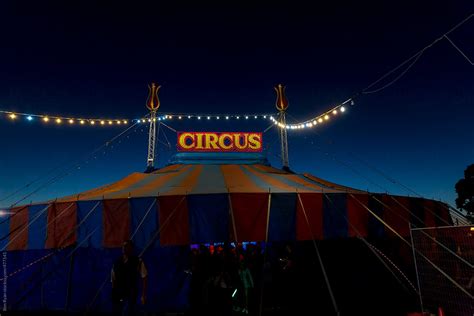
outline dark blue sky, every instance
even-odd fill
[[[428,44],[474,11],[472,1],[440,2],[427,1],[354,3],[332,2],[332,7],[324,5],[231,2],[216,4],[149,4],[138,7],[120,5],[116,3],[73,6],[63,3],[46,5],[42,2],[21,3],[4,1],[0,6],[0,110],[90,117],[101,116],[138,117],[145,114],[146,84],[153,80],[163,85],[160,95],[162,112],[246,113],[274,111],[274,85],[281,82],[287,86],[291,118],[305,119],[343,101]],[[374,172],[375,167],[427,197],[446,200],[452,203],[455,197],[454,186],[468,164],[474,163],[474,68],[444,39],[428,50],[413,68],[398,82],[379,93],[357,99],[356,104],[345,115],[313,131],[290,131],[290,165],[296,172],[309,172],[326,179],[358,188],[402,194],[410,193]],[[120,132],[120,128],[80,127],[46,127],[38,122],[11,122],[3,117],[0,121],[0,199],[66,161],[71,161],[89,152]],[[77,192],[117,180],[129,173],[146,169],[147,131],[139,128],[104,152],[100,151],[73,173],[25,200],[36,201]],[[188,122],[170,124],[178,130],[244,130],[263,131],[270,123],[259,121],[223,123]],[[469,57],[474,60],[474,18],[449,36]],[[272,144],[268,158],[274,166],[279,166],[276,130],[265,133],[264,142]],[[159,166],[164,165],[173,151],[159,145]],[[36,186],[0,203],[7,206],[36,187]],[[167,130],[167,135],[173,143],[173,133]]]

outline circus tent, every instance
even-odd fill
[[[149,173],[134,173],[116,182],[81,193],[40,203],[13,207],[0,226],[2,250],[7,250],[8,293],[12,309],[106,310],[110,308],[107,288],[111,286],[107,281],[113,261],[120,253],[120,247],[124,240],[131,238],[147,262],[153,262],[157,265],[150,272],[151,283],[158,285],[148,296],[155,297],[160,310],[185,308],[186,304],[186,264],[190,244],[251,241],[280,242],[314,240],[339,240],[358,237],[381,238],[401,237],[409,239],[409,223],[416,228],[453,225],[448,208],[444,203],[426,199],[367,192],[335,184],[306,173],[300,174],[271,167],[263,156],[252,154],[202,154],[182,153],[176,155],[169,165]]]

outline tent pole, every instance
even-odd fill
[[[260,303],[259,316],[262,316],[263,310],[263,300],[264,290],[265,272],[265,268],[267,253],[268,234],[269,228],[270,211],[271,207],[271,192],[269,187],[268,197],[267,216],[266,222],[265,243],[264,254],[262,270],[261,284]]]
[[[68,274],[68,279],[66,296],[65,309],[66,312],[68,312],[70,303],[72,288],[72,274],[74,266],[74,263],[75,253],[73,253],[70,258],[70,262]]]
[[[147,171],[153,171],[154,167],[155,157],[156,130],[156,113],[160,105],[160,101],[158,97],[159,89],[162,87],[155,83],[151,83],[148,87],[149,89],[149,93],[148,98],[146,104],[147,108],[150,110],[150,114],[149,123],[150,121],[149,130],[148,155],[147,156]]]
[[[288,147],[287,130],[285,113],[288,107],[289,103],[286,97],[285,92],[285,85],[279,84],[274,87],[277,95],[276,103],[276,107],[279,112],[279,116],[278,121],[275,122],[279,128],[279,133],[281,149],[281,153],[282,165],[283,169],[289,169]]]
[[[236,243],[238,243],[238,237],[236,227],[234,214],[232,204],[230,192],[228,189],[228,195],[229,211],[232,223],[233,235],[234,238]]]
[[[423,303],[421,290],[419,276],[415,251],[415,248],[413,240],[412,227],[411,223],[409,221],[410,236],[412,248],[413,257],[415,269],[419,297],[420,302],[421,312],[424,313],[424,308]]]
[[[331,301],[333,305],[336,315],[340,316],[340,312],[337,305],[334,294],[332,290],[322,258],[313,233],[310,225],[309,220],[302,201],[299,193],[297,193],[299,203],[300,203],[305,219],[306,222],[310,231],[311,236],[312,240],[315,250],[324,278],[327,287],[330,295]]]

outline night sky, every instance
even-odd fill
[[[162,112],[208,113],[276,113],[273,85],[284,83],[290,103],[288,121],[306,119],[345,100],[424,47],[474,11],[472,1],[394,1],[390,4],[333,2],[333,7],[297,4],[293,1],[285,4],[233,1],[212,5],[196,0],[192,6],[183,2],[136,6],[122,6],[115,2],[74,6],[67,2],[47,5],[39,1],[29,3],[3,1],[0,6],[0,109],[28,113],[82,117],[114,117],[137,118],[146,114],[147,83],[154,81],[162,85],[160,96]],[[474,68],[444,39],[428,50],[405,76],[388,88],[378,93],[359,97],[344,115],[315,129],[289,131],[290,165],[295,172],[308,172],[328,180],[366,190],[406,195],[414,195],[381,175],[378,170],[426,197],[453,202],[455,197],[454,186],[468,164],[474,163]],[[59,166],[68,166],[77,159],[83,165],[60,180],[27,198],[24,202],[44,200],[78,192],[115,181],[133,172],[142,172],[146,169],[147,127],[139,127],[84,161],[82,157],[122,131],[124,127],[45,126],[42,122],[11,121],[3,115],[0,120],[0,199]],[[251,120],[216,123],[198,120],[168,123],[177,130],[228,131],[262,131],[270,125],[270,121]],[[451,39],[474,61],[474,18],[449,35]],[[280,167],[277,133],[274,128],[264,134],[264,144],[269,145],[268,158],[273,166]],[[163,130],[172,147],[159,143],[158,166],[164,166],[175,151],[176,134],[167,129]],[[11,198],[0,202],[3,207],[13,203],[66,169],[60,168]],[[161,129],[160,142],[167,142]]]

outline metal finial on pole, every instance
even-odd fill
[[[150,83],[152,84],[148,86],[149,90],[149,93],[146,104],[147,107],[150,111],[150,115],[149,119],[150,123],[149,128],[149,140],[148,147],[147,166],[147,170],[154,170],[155,150],[156,126],[156,113],[160,105],[160,102],[158,97],[158,93],[161,86],[154,83]]]
[[[285,87],[281,83],[274,87],[277,94],[276,105],[277,110],[278,108],[279,114],[278,121],[280,125],[279,133],[280,137],[281,147],[281,156],[283,169],[289,169],[288,146],[287,134],[286,125],[286,119],[285,112],[288,107],[289,103],[286,97],[285,92]]]

